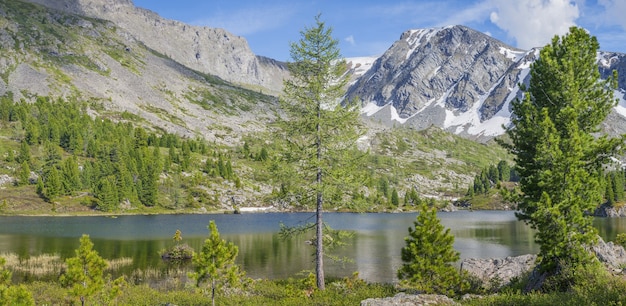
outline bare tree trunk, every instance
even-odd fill
[[[318,289],[323,290],[325,289],[324,269],[323,264],[323,232],[322,209],[322,194],[319,190],[317,198],[316,224],[316,234],[317,238],[316,245],[316,269],[317,285]]]
[[[215,277],[212,277],[211,282],[211,288],[212,292],[211,294],[212,302],[212,306],[215,306],[215,289],[216,285],[215,281]],[[214,267],[215,265],[215,257],[213,257],[212,260]]]
[[[322,183],[322,170],[321,165],[318,164],[317,174],[317,184],[318,188],[317,192],[316,211],[316,276],[318,289],[323,290],[325,289],[325,284],[323,260],[323,232],[322,209],[323,200]],[[321,161],[322,150],[320,133],[321,127],[318,122],[317,129],[317,155],[318,163]],[[321,105],[318,104],[318,118],[321,118]]]

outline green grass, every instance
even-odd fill
[[[323,291],[314,290],[305,284],[303,279],[290,278],[286,280],[253,280],[248,288],[241,290],[237,289],[225,294],[217,294],[216,299],[216,305],[359,305],[360,301],[370,298],[393,296],[397,291],[391,284],[369,284],[355,278],[337,279],[327,279],[327,289]],[[147,285],[131,285],[122,290],[121,295],[116,298],[115,302],[120,305],[163,305],[167,304],[182,305],[211,305],[210,295],[192,286],[182,285],[180,289],[159,290]],[[65,305],[72,302],[77,304],[78,300],[69,299],[65,288],[60,287],[57,283],[36,281],[25,285],[32,294],[37,305]],[[105,302],[102,297],[98,296],[91,299],[87,304],[100,304]]]
[[[253,279],[245,289],[232,289],[216,295],[216,305],[359,305],[361,301],[370,298],[380,298],[393,296],[400,292],[393,284],[366,283],[354,276],[340,279],[326,279],[326,291],[315,290],[310,277],[298,277],[277,280]],[[518,305],[522,306],[539,305],[624,305],[626,301],[626,282],[623,277],[610,275],[602,271],[582,272],[582,278],[568,292],[532,293],[525,294],[517,289],[509,288],[496,294],[485,295],[468,299],[456,299],[462,305]],[[121,305],[206,305],[211,303],[209,291],[200,289],[177,276],[168,282],[170,286],[166,289],[144,284],[135,284],[127,278],[129,284],[123,288],[121,294],[115,298],[114,303]],[[23,283],[32,294],[37,305],[65,305],[79,302],[68,297],[67,291],[56,282],[52,281],[35,281]],[[101,304],[106,302],[101,295],[89,299],[88,304]]]

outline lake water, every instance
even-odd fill
[[[294,276],[301,271],[314,269],[313,247],[304,242],[310,237],[299,237],[284,241],[278,236],[279,224],[300,225],[314,221],[314,213],[267,213],[262,214],[222,215],[173,215],[102,217],[0,217],[0,253],[17,253],[21,258],[43,254],[58,254],[63,258],[74,256],[81,234],[88,234],[102,257],[109,259],[124,257],[133,258],[133,268],[161,267],[166,264],[160,260],[159,251],[174,245],[172,238],[177,229],[181,229],[183,241],[198,251],[208,235],[207,224],[214,219],[222,237],[240,247],[238,261],[249,276],[255,278],[283,278]],[[338,255],[353,258],[351,263],[334,263],[327,259],[325,263],[326,276],[347,276],[358,270],[361,278],[373,282],[395,282],[396,270],[401,266],[400,251],[404,244],[404,238],[416,217],[416,213],[383,214],[325,213],[324,219],[332,228],[356,231],[355,235]],[[485,258],[513,256],[538,252],[538,245],[533,242],[533,232],[523,223],[516,220],[513,211],[461,211],[449,213],[439,213],[440,220],[455,236],[455,247],[461,254],[461,258],[476,257]],[[596,226],[604,239],[613,240],[618,233],[626,232],[626,218],[595,219]]]

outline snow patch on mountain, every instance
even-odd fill
[[[511,122],[510,104],[517,96],[519,91],[519,87],[509,88],[509,93],[499,111],[489,119],[484,121],[480,121],[480,110],[486,100],[490,95],[492,91],[496,88],[498,83],[502,82],[502,77],[486,94],[482,95],[477,103],[474,103],[471,109],[462,113],[457,113],[445,108],[446,116],[443,127],[446,129],[457,127],[454,133],[459,134],[465,131],[468,135],[494,137],[505,133],[505,129]],[[522,69],[517,77],[520,82],[524,80],[530,72],[529,68],[530,64],[525,61],[521,61],[525,56],[528,52],[516,52],[515,59],[520,62],[519,67]],[[442,108],[445,98],[441,98],[439,103]]]
[[[450,26],[442,28],[437,28],[421,29],[409,30],[408,35],[405,40],[409,44],[410,48],[406,55],[406,59],[409,59],[412,54],[420,47],[422,41],[429,42],[433,36],[434,36],[441,30],[446,29],[452,27]]]
[[[488,120],[481,122],[480,117],[480,109],[484,103],[489,94],[484,94],[477,103],[474,103],[471,109],[465,112],[457,113],[448,109],[445,109],[446,116],[445,118],[443,127],[446,129],[457,127],[455,133],[459,134],[465,131],[470,135],[491,136],[495,136],[503,134],[505,129],[502,127],[510,122],[510,118],[505,115],[507,114],[510,116],[510,112],[508,110],[508,105],[506,105],[494,116]]]
[[[348,65],[352,71],[355,77],[359,77],[363,75],[371,68],[373,64],[378,58],[378,56],[370,56],[368,57],[356,57],[346,58],[345,60]]]
[[[626,118],[626,92],[625,92],[621,90],[615,90],[614,95],[618,99],[618,103],[617,106],[615,106],[614,110],[620,115]]]
[[[375,114],[383,108],[385,107],[383,106],[379,106],[374,103],[371,102],[361,108],[361,113],[366,115],[367,116],[371,116]]]
[[[399,122],[403,124],[410,118],[401,118],[397,111],[397,110],[393,105],[393,103],[391,103],[390,106],[391,115],[391,119]]]
[[[610,68],[612,64],[620,60],[618,55],[614,53],[609,53],[600,51],[598,52],[597,53],[597,57],[596,57],[598,64],[606,68]]]
[[[515,62],[519,61],[521,59],[525,56],[527,52],[523,51],[515,50],[509,48],[503,47],[499,47],[499,52],[504,55],[508,58]]]

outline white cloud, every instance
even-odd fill
[[[459,25],[465,25],[469,23],[474,22],[485,20],[489,14],[489,12],[493,9],[493,5],[489,1],[485,1],[476,3],[471,6],[467,7],[453,7],[449,8],[450,12],[445,16],[449,16],[441,22],[439,22],[438,26]]]
[[[351,36],[346,37],[344,40],[350,44],[351,46],[355,46],[356,44],[355,40],[353,35],[349,35]]]
[[[499,27],[516,40],[518,48],[529,49],[533,47],[540,47],[550,42],[551,38],[555,35],[562,35],[567,33],[570,27],[576,25],[575,21],[579,16],[579,9],[577,4],[567,0],[528,0],[508,1],[491,0],[494,10],[490,16],[490,21]]]
[[[224,13],[224,12],[216,14],[191,23],[198,25],[225,29],[237,35],[245,36],[268,30],[279,28],[289,21],[290,18],[295,14],[295,10],[289,7],[278,6],[274,7],[250,7],[237,11]]]
[[[626,18],[624,18],[624,14],[626,11],[626,1],[622,0],[598,0],[598,3],[605,8],[605,15],[603,19],[607,24],[615,24],[619,25],[622,29],[626,30]]]

